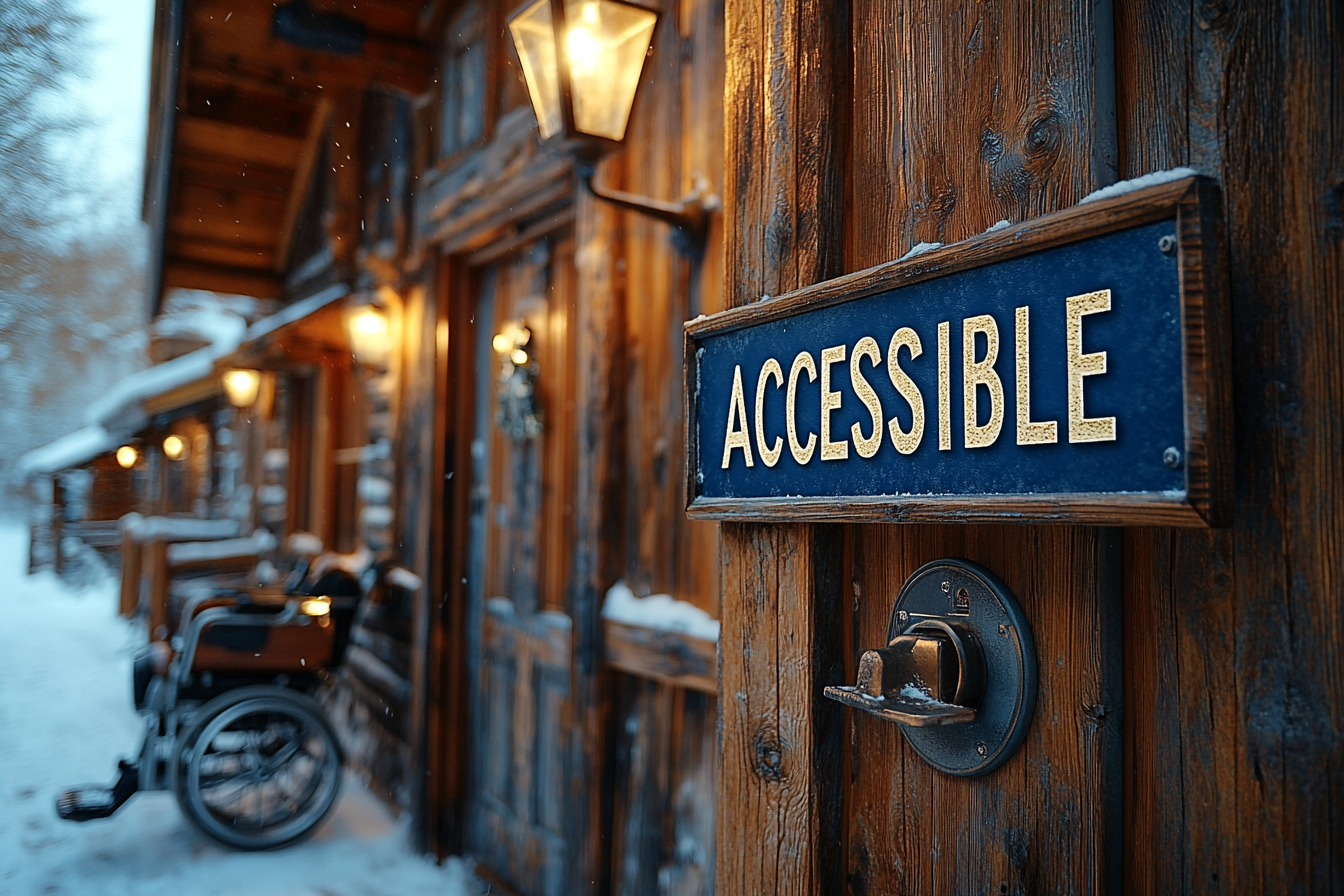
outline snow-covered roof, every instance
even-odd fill
[[[44,446],[32,450],[23,455],[18,462],[17,471],[20,476],[55,473],[86,462],[117,447],[117,441],[101,426],[94,425],[72,432]]]
[[[257,321],[241,334],[231,333],[209,346],[143,370],[122,379],[87,408],[84,421],[92,426],[106,427],[125,415],[135,412],[144,401],[213,375],[216,362],[226,357],[242,345],[298,321],[348,294],[347,286],[338,282],[307,298],[291,304],[277,313]]]

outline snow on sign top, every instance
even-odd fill
[[[123,378],[89,406],[85,414],[87,424],[107,427],[134,411],[140,403],[185,385],[213,375],[216,363],[247,343],[296,322],[348,294],[348,287],[338,282],[307,298],[291,304],[277,313],[254,323],[241,334],[227,333],[211,345]]]
[[[54,473],[84,463],[117,446],[116,440],[101,426],[86,427],[64,436],[44,446],[29,451],[20,458],[17,468],[19,476]]]

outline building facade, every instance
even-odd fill
[[[154,307],[175,287],[252,295],[299,311],[246,340],[216,366],[262,370],[269,384],[252,412],[249,484],[284,501],[255,503],[248,521],[283,540],[297,531],[404,566],[420,581],[396,625],[369,631],[370,664],[342,698],[361,764],[433,852],[474,854],[484,875],[519,893],[1239,891],[1337,888],[1344,844],[1331,819],[1344,797],[1340,733],[1341,375],[1341,20],[1329,2],[1241,5],[1045,2],[1027,4],[664,0],[623,141],[596,160],[541,139],[505,7],[485,0],[252,2],[162,0],[157,19],[145,213],[155,233]],[[1062,513],[1047,524],[935,510],[917,522],[857,522],[840,512],[787,522],[736,515],[719,522],[687,518],[684,322],[868,270],[936,242],[952,260],[963,240],[1061,211],[1114,182],[1186,166],[1215,185],[1228,362],[1219,382],[1233,421],[1218,464],[1229,485],[1226,519],[1187,529],[1138,516],[1119,526]],[[891,724],[824,699],[823,687],[853,684],[864,648],[883,644],[900,586],[924,563],[965,557],[992,571],[1020,599],[1040,657],[1035,716],[1020,748],[992,774],[961,778],[932,770]],[[603,200],[610,189],[669,202],[697,191],[723,197],[699,235]],[[387,335],[379,358],[360,360],[348,319],[372,307]]]

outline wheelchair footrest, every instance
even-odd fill
[[[56,798],[56,813],[64,820],[79,822],[110,817],[138,791],[138,767],[122,759],[119,763],[120,776],[110,788],[93,785],[66,789]]]

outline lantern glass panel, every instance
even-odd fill
[[[567,0],[565,47],[569,69],[575,128],[580,132],[616,141],[623,139],[657,16],[654,11],[611,0]]]
[[[537,0],[510,20],[509,28],[517,50],[538,124],[541,139],[546,140],[563,129],[558,71],[550,0]]]

